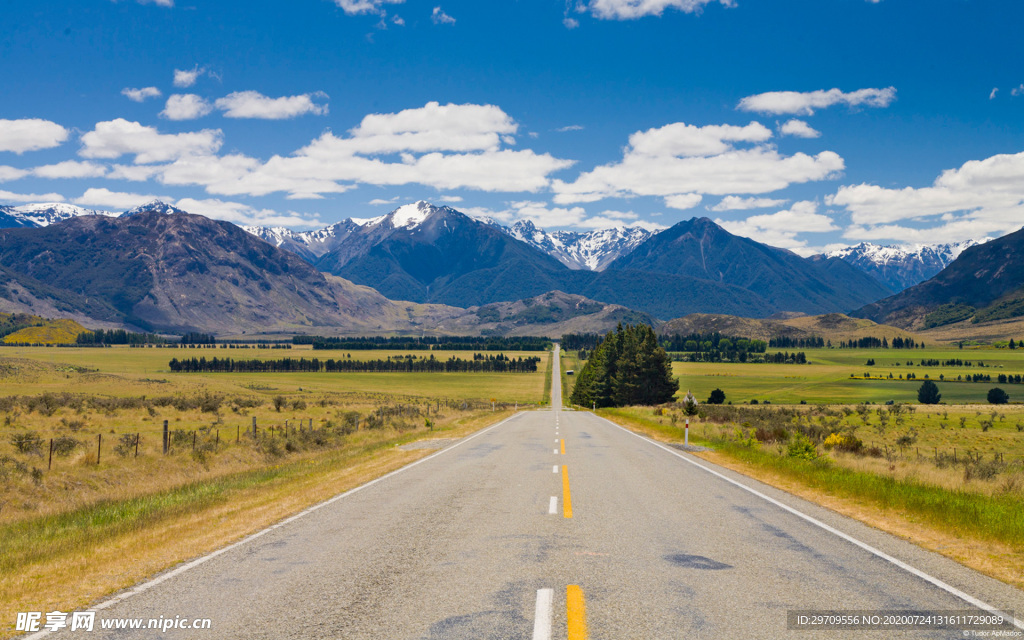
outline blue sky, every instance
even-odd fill
[[[190,211],[243,223],[315,229],[348,217],[372,217],[419,198],[503,221],[530,219],[544,228],[588,229],[619,224],[664,227],[695,216],[709,216],[736,233],[807,255],[828,246],[858,243],[938,242],[1002,235],[1024,224],[1024,2],[1001,0],[537,0],[490,2],[451,0],[321,0],[209,2],[190,0],[12,0],[0,9],[5,27],[0,64],[0,204],[59,200],[98,209],[123,210],[156,196]]]

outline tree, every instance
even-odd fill
[[[671,362],[666,352],[660,347],[653,329],[647,325],[625,326],[620,324],[615,331],[608,333],[594,350],[578,376],[571,398],[572,404],[603,407],[635,404],[652,405],[670,401],[678,389],[678,382],[672,377]]]
[[[987,397],[988,402],[991,404],[1006,404],[1009,400],[1008,394],[1002,389],[997,387],[989,390]]]
[[[726,396],[724,392],[720,389],[717,388],[711,392],[707,401],[705,402],[708,404],[722,404],[726,401]]]
[[[937,385],[933,382],[929,380],[925,380],[922,384],[918,391],[918,399],[921,404],[938,404],[941,398]]]

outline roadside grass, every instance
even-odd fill
[[[579,373],[582,364],[578,357],[578,352],[562,351],[560,356],[561,362],[561,370],[562,394],[563,406],[571,406],[570,399],[575,385],[576,377]],[[575,371],[573,375],[566,375],[569,370]]]
[[[740,472],[907,539],[1017,587],[1024,587],[1024,467],[1007,469],[1007,473],[990,481],[966,478],[966,465],[940,469],[927,462],[900,458],[874,459],[835,453],[811,461],[787,456],[785,445],[750,442],[749,431],[734,423],[720,425],[691,420],[690,443],[712,447],[712,451],[694,454]],[[618,423],[663,442],[680,443],[684,439],[680,419],[675,426],[649,408],[601,409],[600,414]]]
[[[544,378],[544,390],[541,402],[542,405],[550,405],[551,401],[553,368],[554,357],[552,352],[547,356]]]

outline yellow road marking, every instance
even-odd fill
[[[561,454],[564,455],[565,455],[565,440],[563,439],[561,439]]]
[[[562,470],[563,498],[563,510],[565,518],[572,518],[572,507],[570,489],[567,466],[563,465]]]
[[[567,591],[568,640],[586,640],[587,634],[584,594],[582,589],[577,585],[568,585]]]

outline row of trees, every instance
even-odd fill
[[[391,350],[416,351],[437,349],[470,351],[474,350],[491,351],[543,351],[551,347],[551,340],[543,337],[499,337],[487,336],[483,337],[465,336],[423,337],[344,337],[294,336],[293,344],[311,344],[314,350]]]
[[[266,359],[199,358],[173,359],[168,364],[172,372],[230,372],[234,373],[267,372],[536,372],[540,359],[536,357],[511,358],[502,354],[492,355],[475,354],[472,361],[453,357],[443,361],[432,357],[396,356],[381,360],[326,359],[285,358],[276,360]]]
[[[679,386],[677,380],[672,375],[671,363],[664,349],[659,346],[657,338],[652,328],[646,325],[628,325],[623,327],[620,323],[615,331],[608,333],[592,352],[586,364],[578,375],[571,398],[572,404],[601,407],[635,405],[654,405],[671,401]]]
[[[97,329],[92,331],[80,332],[76,338],[76,345],[117,345],[128,344],[132,345],[149,344],[164,344],[168,341],[159,335],[151,333],[141,333],[131,332],[121,329],[115,329],[109,330]]]

